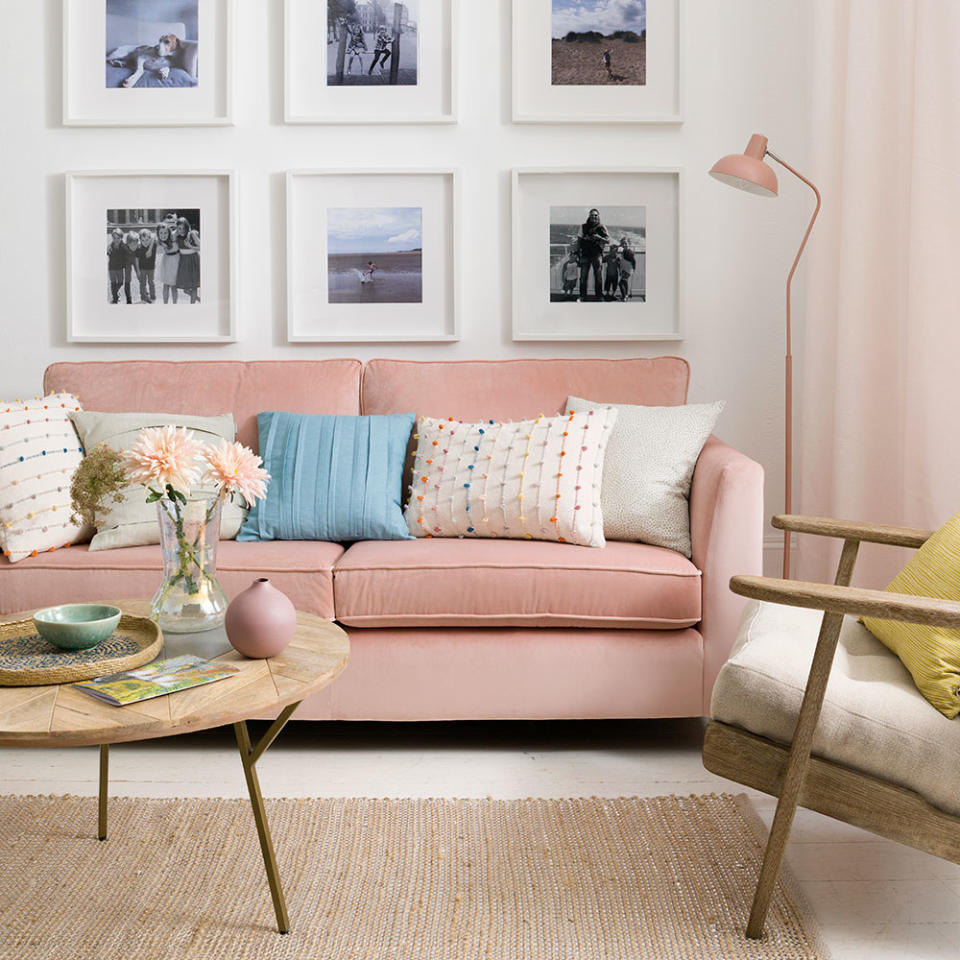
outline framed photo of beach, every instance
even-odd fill
[[[181,342],[235,342],[238,297],[236,176],[232,171],[85,171],[66,174],[67,226],[66,234],[67,296],[67,340],[71,342],[140,343]]]
[[[518,123],[682,123],[681,88],[682,0],[513,0],[513,120]]]
[[[457,92],[454,65],[459,0],[284,0],[285,121],[291,124],[456,123]]]
[[[289,171],[287,177],[288,340],[292,342],[449,341],[459,340],[457,224],[458,198],[457,172],[450,170],[383,170],[354,168]]]
[[[537,341],[677,341],[682,339],[681,233],[682,229],[682,171],[677,168],[584,169],[574,168],[540,169],[523,168],[513,170],[513,339]]]
[[[63,0],[63,123],[68,126],[187,126],[232,124],[232,85],[235,9],[235,0]]]

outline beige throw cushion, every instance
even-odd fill
[[[223,439],[234,441],[235,426],[232,414],[204,417],[177,414],[111,413],[77,410],[70,415],[84,448],[87,452],[101,442],[116,450],[124,450],[132,446],[141,429],[171,425],[186,427],[202,442],[212,445]],[[159,543],[159,530],[156,505],[145,503],[146,491],[137,484],[126,489],[123,502],[111,506],[89,546],[92,551]],[[221,539],[235,539],[247,512],[229,499],[223,506],[221,525]]]
[[[724,406],[722,402],[676,406],[611,405],[569,396],[567,410],[580,411],[610,407],[618,411],[618,418],[612,430],[604,464],[601,501],[606,539],[641,542],[674,550],[690,558],[691,548],[688,498],[696,462]]]

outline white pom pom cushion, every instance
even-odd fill
[[[605,450],[618,411],[608,408],[548,418],[505,423],[487,422],[468,424],[449,419],[419,418],[411,495],[405,514],[410,532],[417,537],[499,538],[541,540],[596,547],[605,546],[600,498]]]
[[[79,400],[71,394],[54,394],[24,402],[0,403],[0,543],[4,556],[12,562],[67,546],[81,538],[84,529],[71,521],[70,485],[73,474],[82,460],[83,451],[67,412],[80,410]]]
[[[688,500],[694,471],[700,452],[713,430],[724,404],[716,402],[676,406],[612,405],[620,414],[611,436],[606,458],[601,499],[606,537],[612,540],[637,541],[674,550],[690,558],[691,544]],[[605,404],[569,396],[566,409],[577,411],[600,408]]]

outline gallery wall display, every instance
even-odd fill
[[[67,333],[69,342],[235,342],[238,274],[236,263],[236,176],[230,171],[84,171],[67,174]]]
[[[513,0],[513,118],[515,122],[547,123],[569,122],[582,123],[642,122],[677,123],[682,121],[680,72],[681,0]]]
[[[290,171],[287,176],[288,340],[293,341],[450,341],[458,339],[457,176],[454,170],[385,170],[353,169]]]
[[[682,174],[678,168],[609,169],[516,169],[513,173],[513,340],[555,341],[642,340],[682,340],[681,236]]]
[[[381,0],[358,3],[353,0],[284,0],[285,68],[285,118],[287,123],[451,123],[456,121],[455,41],[458,0]]]
[[[138,126],[227,125],[232,124],[232,68],[235,0],[63,0],[63,123],[72,126]]]

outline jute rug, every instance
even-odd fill
[[[293,929],[286,937],[277,933],[250,808],[246,801],[112,799],[108,842],[96,841],[96,801],[86,798],[0,797],[0,957],[21,960],[246,960],[635,960],[821,959],[816,926],[788,879],[776,892],[765,941],[749,942],[742,934],[762,851],[756,817],[738,797],[720,796],[512,801],[319,799],[267,801]]]

